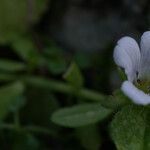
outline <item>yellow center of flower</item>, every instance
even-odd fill
[[[137,82],[135,84],[137,88],[143,91],[148,94],[150,94],[150,81],[146,80],[143,80],[137,79]]]

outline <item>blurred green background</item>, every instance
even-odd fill
[[[124,101],[112,102],[112,92],[119,88],[121,82],[117,73],[117,70],[112,57],[114,47],[118,39],[126,35],[139,39],[140,35],[144,31],[149,29],[150,21],[150,2],[147,0],[118,0],[114,1],[110,0],[0,0],[0,96],[0,149],[3,150],[94,150],[125,150],[126,148],[119,148],[113,141],[109,131],[109,125],[113,117],[118,110],[124,103]],[[134,148],[130,150],[140,150],[142,149]],[[119,91],[115,92],[119,95]]]

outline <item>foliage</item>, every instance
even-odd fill
[[[150,149],[150,117],[149,119],[150,110],[150,106],[139,106],[135,105],[117,88],[120,81],[114,68],[112,60],[113,40],[110,44],[108,37],[115,38],[111,34],[112,29],[116,32],[117,27],[114,23],[117,18],[122,30],[123,23],[120,16],[112,15],[114,11],[109,17],[101,16],[101,20],[97,21],[97,16],[92,19],[90,19],[97,11],[98,5],[94,5],[99,2],[89,0],[89,4],[83,1],[70,1],[66,4],[67,1],[41,0],[1,0],[0,7],[0,144],[0,150],[46,150],[50,149],[57,150],[98,150],[102,149],[121,150],[146,150]],[[82,17],[76,19],[82,22],[82,29],[80,33],[70,30],[70,26],[65,27],[66,22],[76,28],[80,23],[75,24],[67,20],[69,17],[64,16],[68,11],[75,12],[74,17],[81,13],[74,10],[76,8],[83,8]],[[102,37],[103,34],[99,36],[102,41],[95,42],[85,27],[87,22],[92,27],[90,32],[106,33],[107,27],[112,26],[111,31],[109,27],[109,35]],[[80,46],[84,48],[88,47],[88,43],[92,45],[94,42],[96,48],[103,47],[99,52],[70,51]],[[127,1],[123,0],[121,6],[124,8],[131,6],[130,10],[135,15],[140,15],[134,9],[133,5]],[[140,12],[148,14],[148,11],[143,3],[139,0],[137,5],[142,4],[140,8],[146,10]],[[81,42],[73,48],[69,45],[74,45],[78,40],[78,36],[82,38],[87,44]],[[60,23],[67,31],[62,37],[59,32],[65,32],[59,28]],[[112,5],[115,11],[118,6],[103,1],[103,4]],[[125,80],[122,70],[118,70],[122,80]],[[133,16],[128,16],[128,24],[131,25],[131,21]],[[79,34],[76,38],[74,35],[68,36],[69,32]],[[93,9],[91,14],[91,9],[87,15],[85,7]],[[69,37],[70,44],[66,45],[65,38]],[[98,28],[100,23],[101,29],[96,31],[94,22]],[[55,37],[57,36],[62,39],[62,43]],[[107,5],[102,5],[105,7],[100,11],[105,11]],[[142,29],[138,22],[137,29]],[[76,39],[71,42],[71,37]],[[96,12],[92,12],[95,7]],[[49,31],[54,29],[59,31]],[[89,37],[85,38],[84,34]],[[105,49],[103,45],[107,45]],[[87,49],[92,49],[92,46]]]
[[[32,1],[14,0],[1,0],[0,11],[0,23],[1,21],[0,28],[0,43],[10,42],[14,40],[16,37],[26,33],[33,24],[38,21],[39,17],[42,13],[45,8],[46,4],[46,0],[42,1],[40,0]]]
[[[144,144],[148,145],[149,141],[147,141],[146,137],[147,133],[145,131],[147,127],[147,121],[148,109],[138,106],[126,106],[128,107],[124,107],[121,111],[117,113],[114,119],[111,124],[111,132],[113,140],[114,140],[118,150],[126,150],[126,149],[130,150],[135,149],[139,150],[144,149],[148,149],[148,147]],[[148,143],[145,143],[145,139],[147,142]]]

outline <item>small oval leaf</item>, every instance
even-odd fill
[[[66,73],[65,72],[64,77],[68,83],[70,83],[73,87],[78,88],[82,87],[84,82],[84,80],[80,70],[76,64],[77,63],[72,62]]]
[[[52,118],[51,118],[53,122],[59,125],[61,125],[67,127],[78,127],[87,125],[97,123],[99,121],[100,121],[109,116],[112,111],[112,110],[102,107],[101,104],[97,103],[93,103],[95,104],[84,104],[71,107],[68,108],[64,108],[59,110],[53,113]]]

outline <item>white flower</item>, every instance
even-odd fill
[[[140,45],[140,49],[137,43],[133,38],[129,37],[124,37],[119,40],[114,50],[114,59],[116,64],[121,67],[124,68],[128,80],[123,82],[121,89],[122,89],[123,93],[131,99],[134,103],[144,105],[150,104],[150,95],[146,92],[144,92],[135,86],[136,85],[138,85],[138,81],[140,81],[139,85],[140,84],[146,84],[147,91],[150,89],[150,31],[147,31],[142,35]]]

